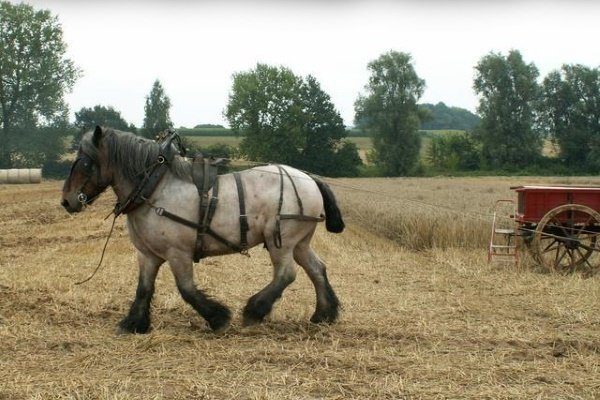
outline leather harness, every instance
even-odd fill
[[[147,204],[155,210],[156,214],[197,230],[197,237],[193,261],[198,262],[204,255],[205,250],[203,238],[208,235],[235,251],[246,255],[249,247],[247,237],[249,226],[246,212],[245,193],[241,174],[237,172],[233,173],[238,195],[239,207],[240,239],[239,244],[233,243],[212,230],[210,226],[215,213],[218,202],[219,184],[218,166],[225,164],[227,160],[221,159],[205,158],[201,155],[196,156],[192,163],[192,176],[199,195],[199,219],[197,223],[181,217],[168,211],[161,207],[154,206],[149,200],[154,191],[164,176],[175,156],[175,150],[171,143],[178,135],[172,132],[170,137],[160,143],[160,151],[157,160],[144,172],[144,176],[134,188],[123,204],[117,203],[115,207],[115,216],[129,213],[143,204]],[[324,220],[324,216],[315,217],[304,215],[303,205],[294,181],[287,170],[280,165],[276,165],[279,171],[280,181],[280,192],[275,230],[273,234],[274,245],[278,248],[282,247],[281,228],[281,220],[293,219],[303,221],[320,222]],[[295,194],[299,210],[299,214],[281,214],[283,204],[284,184],[284,175],[289,179]]]

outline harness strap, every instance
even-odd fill
[[[299,213],[300,215],[304,215],[303,205],[296,186],[294,181],[287,170],[284,168],[280,167],[286,175],[291,183],[296,197],[299,209]],[[277,213],[280,214],[280,212]]]
[[[170,212],[161,207],[156,207],[152,206],[154,209],[157,215],[162,216],[163,216],[172,220],[188,227],[196,229],[200,229],[201,227],[202,226],[194,222],[188,220]]]
[[[204,176],[203,179],[203,189],[201,199],[201,210],[206,210],[204,213],[204,217],[202,221],[202,225],[206,227],[210,224],[210,219],[208,219],[208,210],[209,209],[205,208],[210,206],[210,202],[208,200],[208,193],[210,186],[210,179],[209,164],[208,160],[204,160],[203,167]],[[214,198],[214,191],[213,196]]]
[[[144,176],[134,188],[126,199],[123,204],[117,203],[114,211],[116,215],[126,214],[134,210],[147,201],[152,195],[154,191],[166,173],[169,167],[168,166],[163,158],[156,161],[144,174]]]
[[[205,220],[203,224],[206,228],[206,229],[210,229],[210,223],[215,213],[218,201],[219,180],[218,176],[214,183],[212,191],[212,196],[206,213]]]
[[[247,233],[249,229],[247,217],[246,213],[244,191],[240,173],[238,171],[233,173],[235,180],[238,194],[240,215],[239,219],[240,221],[240,247],[245,250],[248,246],[247,239]]]
[[[199,211],[200,221],[197,233],[196,247],[194,255],[194,261],[197,262],[203,257],[204,249],[204,245],[203,236],[209,234],[210,225],[215,212],[218,201],[219,178],[216,175],[212,189],[212,194],[209,201],[208,198],[208,190],[203,190],[200,194],[200,206]]]
[[[287,170],[280,165],[276,165],[279,171],[280,179],[280,194],[277,213],[277,218],[275,224],[275,229],[273,233],[273,240],[276,248],[282,248],[281,227],[280,220],[293,219],[303,221],[309,221],[320,222],[325,219],[322,217],[305,216],[302,201],[299,195],[295,182]],[[281,214],[283,202],[284,188],[284,173],[289,180],[294,191],[299,209],[299,214]]]
[[[284,168],[280,165],[276,165],[279,171],[280,183],[280,193],[278,205],[277,215],[278,217],[281,213],[283,202],[283,191],[284,187],[283,174]],[[277,218],[275,224],[275,229],[273,233],[273,238],[274,244],[276,248],[281,248],[282,246],[281,229],[280,220],[281,219]]]
[[[202,227],[200,224],[193,222],[179,216],[168,211],[161,207],[156,207],[152,206],[158,216],[163,216],[176,222],[191,228],[197,229],[201,229]],[[222,243],[226,245],[235,251],[241,252],[245,249],[229,241],[218,234],[209,227],[206,229],[206,233]]]
[[[226,245],[228,247],[237,252],[238,252],[242,253],[248,249],[245,247],[243,248],[238,245],[231,242],[221,236],[215,232],[210,228],[207,228],[207,233],[215,239]]]
[[[298,214],[280,214],[278,217],[279,220],[284,220],[291,219],[304,221],[308,221],[321,222],[325,220],[325,217],[323,216],[316,217]]]

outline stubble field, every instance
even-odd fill
[[[247,299],[270,280],[271,268],[264,249],[252,249],[250,258],[237,255],[207,259],[195,266],[198,285],[229,305],[236,314],[230,330],[220,336],[210,332],[202,319],[180,298],[167,265],[160,271],[153,306],[153,331],[147,335],[116,336],[114,328],[126,312],[134,294],[137,276],[134,254],[121,218],[109,246],[105,265],[91,282],[78,286],[73,283],[88,276],[95,266],[111,222],[103,219],[111,211],[113,196],[108,193],[82,214],[70,217],[59,205],[61,182],[0,187],[0,399],[316,399],[523,398],[591,399],[600,397],[600,278],[543,273],[531,266],[487,265],[485,254],[491,205],[496,198],[511,197],[509,185],[544,182],[600,184],[599,179],[475,178],[435,178],[427,179],[367,179],[330,180],[349,225],[343,235],[328,234],[321,226],[312,244],[328,265],[328,275],[344,306],[339,323],[331,326],[315,326],[307,322],[314,308],[314,289],[301,270],[265,325],[242,328],[239,314]]]

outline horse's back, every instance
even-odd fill
[[[294,242],[300,239],[295,238],[296,230],[299,237],[304,236],[315,227],[315,223],[290,219],[277,225],[279,214],[298,215],[302,214],[307,216],[318,217],[323,214],[323,199],[315,182],[309,175],[292,167],[281,165],[282,170],[276,165],[265,165],[256,167],[239,172],[242,188],[238,189],[233,173],[219,176],[219,202],[210,228],[234,243],[240,243],[240,189],[243,194],[244,207],[248,224],[247,240],[249,248],[264,242],[267,247],[279,228],[282,236]],[[209,253],[218,254],[231,251],[213,239],[209,239]]]

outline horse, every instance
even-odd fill
[[[338,319],[340,303],[327,277],[325,264],[312,248],[311,243],[319,218],[324,216],[327,230],[336,233],[343,232],[344,222],[331,188],[317,177],[288,166],[278,165],[265,165],[244,170],[238,173],[243,183],[248,230],[246,249],[262,244],[269,253],[273,268],[272,280],[261,290],[249,298],[243,310],[243,326],[251,325],[263,322],[285,289],[296,279],[295,263],[300,265],[313,283],[316,294],[316,308],[309,321],[316,323],[333,323]],[[193,272],[194,254],[198,231],[192,227],[162,216],[157,210],[170,210],[183,220],[199,221],[201,197],[192,179],[192,161],[178,154],[173,157],[156,187],[143,204],[126,214],[129,237],[137,251],[139,277],[135,297],[130,306],[128,314],[118,323],[117,333],[147,333],[151,329],[150,306],[155,288],[155,280],[160,267],[167,261],[174,276],[180,295],[205,320],[212,331],[221,332],[229,326],[232,314],[227,306],[207,295],[195,285]],[[70,214],[81,212],[110,186],[121,204],[129,198],[141,180],[160,156],[160,148],[157,142],[130,133],[97,126],[83,135],[68,177],[64,182],[61,204]],[[237,243],[240,239],[240,197],[233,174],[218,175],[219,191],[217,205],[209,228],[220,235],[223,241],[206,234],[202,236],[203,258],[239,252],[224,242]],[[281,206],[289,212],[296,212],[300,198],[305,218],[280,220]],[[282,170],[289,179],[283,179]]]

